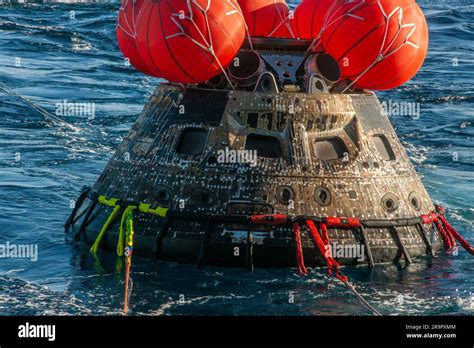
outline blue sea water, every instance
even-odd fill
[[[38,260],[0,259],[0,315],[41,315],[56,314],[81,315],[119,314],[122,299],[123,275],[115,272],[113,257],[95,261],[83,246],[69,242],[63,232],[63,224],[70,212],[70,201],[76,199],[82,186],[93,184],[160,80],[145,76],[125,65],[114,36],[115,21],[119,5],[115,3],[67,4],[0,4],[0,81],[53,113],[61,101],[96,103],[95,118],[69,117],[64,119],[81,129],[76,131],[48,124],[41,116],[18,99],[0,91],[0,243],[37,244],[39,249]],[[474,244],[474,130],[473,126],[474,108],[474,0],[425,0],[420,2],[429,22],[430,46],[427,61],[415,79],[398,89],[378,94],[384,101],[420,102],[421,117],[392,116],[392,121],[432,199],[448,207],[450,221],[470,242]],[[194,266],[160,262],[154,263],[134,258],[133,270],[132,315],[370,315],[352,293],[325,275],[325,269],[316,269],[306,278],[297,277],[294,269],[258,269],[252,274],[244,270],[212,267],[200,270]],[[377,266],[372,272],[365,267],[351,267],[344,270],[360,293],[382,313],[390,315],[474,315],[474,257],[461,250],[457,256],[441,253],[434,259],[424,258],[409,266],[391,265]]]

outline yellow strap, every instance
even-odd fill
[[[116,205],[114,209],[104,224],[95,241],[90,250],[92,254],[96,254],[99,248],[101,241],[103,238],[109,226],[114,220],[118,213],[120,209],[120,206]]]
[[[125,240],[124,225],[126,222],[127,217],[129,212],[134,210],[138,207],[134,206],[128,206],[124,211],[122,215],[120,227],[119,231],[119,235],[117,247],[117,255],[119,256],[123,256],[125,245],[124,247]]]
[[[130,225],[127,226],[127,246],[133,249],[133,242],[134,234],[133,223],[133,219],[131,216],[131,218],[126,220],[126,223]],[[131,258],[131,254],[130,253],[129,258]]]
[[[98,197],[98,202],[104,205],[106,205],[110,207],[116,207],[118,201],[119,200],[115,198],[107,199],[107,197],[103,195],[102,195]]]
[[[158,207],[156,209],[152,209],[151,206],[151,204],[147,204],[143,203],[139,205],[139,211],[143,213],[149,213],[165,218],[169,209],[168,208]]]
[[[138,205],[139,211],[143,213],[148,213],[156,215],[165,218],[169,209],[168,208],[158,207],[154,209],[151,208],[151,204],[147,204],[143,203]],[[117,203],[120,199],[114,198],[107,199],[107,197],[103,195],[102,195],[98,197],[98,202],[104,205],[106,205],[110,207],[116,207]],[[134,209],[136,208],[134,205]]]
[[[98,203],[115,208],[104,224],[95,241],[90,250],[94,254],[96,254],[99,248],[101,242],[109,226],[115,219],[121,207],[117,203],[120,199],[114,198],[107,199],[105,195],[98,196]],[[116,252],[118,256],[123,256],[125,247],[124,243],[130,243],[130,240],[124,241],[129,238],[125,235],[124,228],[127,221],[128,213],[138,208],[135,206],[127,206],[122,215]],[[151,208],[151,204],[142,203],[138,205],[139,212],[153,214],[160,217],[166,217],[169,209],[168,208],[158,207],[154,209]],[[131,221],[129,228],[131,231],[131,242],[133,245],[133,224]]]

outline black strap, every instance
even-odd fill
[[[253,225],[249,224],[247,232],[246,254],[246,268],[247,270],[252,272],[254,271],[253,252],[253,239],[252,226]]]
[[[64,226],[64,230],[66,234],[67,233],[76,216],[77,212],[82,205],[84,201],[89,193],[91,189],[90,187],[84,187],[80,195],[77,200],[73,209],[66,222]]]
[[[74,236],[76,241],[79,241],[84,233],[87,226],[90,218],[98,203],[95,199],[89,206],[89,207],[85,216],[82,222],[78,231]]]
[[[208,247],[210,239],[210,237],[213,231],[214,225],[210,219],[206,222],[206,228],[203,236],[201,242],[199,255],[197,264],[199,269],[200,268],[204,268],[206,264],[208,252]]]
[[[419,224],[417,224],[416,227],[422,238],[427,248],[427,254],[431,256],[433,256],[433,251],[432,246],[425,232],[423,225]]]
[[[369,268],[373,268],[374,266],[374,262],[373,255],[371,249],[369,245],[367,235],[364,226],[361,225],[359,228],[359,233],[360,231],[362,241],[365,247],[367,254],[368,266]]]
[[[161,244],[164,237],[168,231],[172,224],[174,219],[173,214],[168,214],[164,221],[163,225],[159,232],[157,234],[154,247],[152,253],[150,257],[151,260],[156,261],[158,257],[158,253],[161,247]]]
[[[402,253],[407,263],[412,263],[412,260],[408,252],[399,235],[399,233],[396,227],[394,226],[390,228],[390,229],[397,245],[399,249]]]

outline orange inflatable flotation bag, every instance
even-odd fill
[[[137,48],[137,41],[136,43],[138,18],[142,6],[145,0],[123,0],[122,4],[119,10],[116,27],[116,35],[119,46],[125,58],[129,60],[130,64],[138,70],[146,74],[159,77],[159,72],[151,68],[147,67],[141,58]]]
[[[290,19],[290,10],[285,0],[238,0],[240,6],[244,15],[247,26],[251,37],[292,37]]]
[[[353,85],[357,87],[378,90],[384,90],[398,87],[412,78],[421,67],[426,57],[428,46],[428,32],[426,20],[421,10],[414,0],[364,0],[364,5],[352,10],[350,15],[337,16],[337,19],[324,29],[321,35],[321,49],[335,58],[339,64],[342,76],[352,81]]]
[[[164,0],[160,1],[146,1],[142,6],[138,20],[137,35],[137,46],[139,54],[145,66],[154,72],[158,72],[159,76],[169,81],[184,83],[199,83],[204,82],[223,72],[238,52],[245,38],[245,24],[241,10],[236,0],[197,0],[193,1],[181,0]]]
[[[294,18],[291,22],[292,29],[294,34],[297,38],[309,40],[314,39],[320,35],[325,16],[328,12],[334,0],[303,0],[296,8],[294,14]]]

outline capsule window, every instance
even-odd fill
[[[252,128],[258,128],[259,113],[248,113],[247,118],[247,125]]]
[[[344,142],[339,137],[333,137],[335,138],[320,140],[316,140],[314,143],[314,150],[316,157],[322,160],[332,160],[343,159],[347,157],[348,150]]]
[[[280,141],[275,137],[256,134],[248,134],[246,141],[245,149],[250,151],[255,149],[258,157],[277,158],[282,157],[282,151]]]
[[[385,135],[374,135],[372,138],[375,146],[378,152],[382,159],[388,161],[392,161],[396,159],[394,152],[391,147],[389,142]]]
[[[191,128],[183,130],[181,134],[177,147],[177,153],[187,155],[198,155],[202,153],[206,143],[207,142],[208,132],[207,130],[200,128]]]

